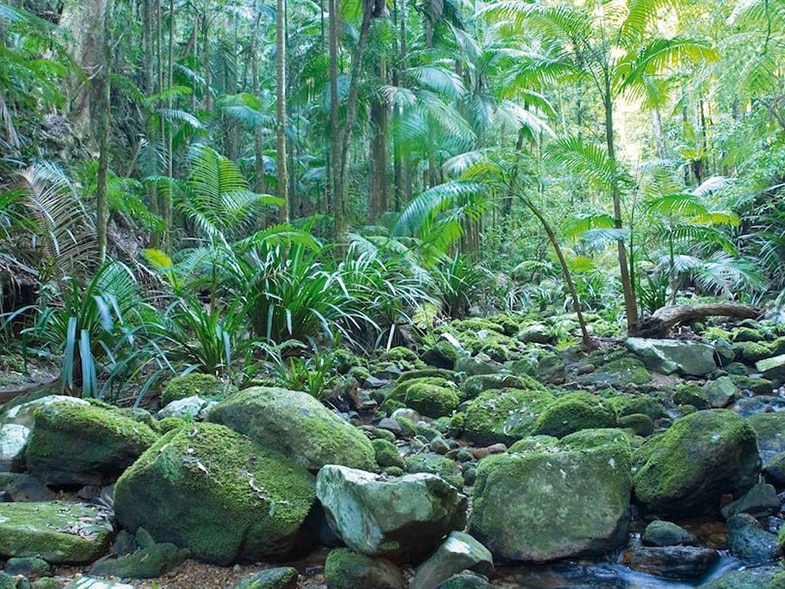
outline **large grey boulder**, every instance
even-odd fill
[[[714,357],[714,349],[711,345],[690,341],[658,339],[635,338],[631,337],[626,340],[627,348],[640,359],[649,370],[665,374],[678,373],[682,375],[699,376],[704,376],[715,370],[717,366]]]
[[[728,519],[728,540],[730,553],[737,558],[751,564],[759,564],[776,560],[780,555],[780,550],[778,544],[777,535],[762,529],[755,518],[747,514],[738,514]]]
[[[438,476],[426,473],[412,474],[389,480],[372,473],[336,465],[327,465],[318,473],[316,491],[331,526],[348,547],[357,552],[370,556],[383,556],[397,562],[417,562],[432,552],[450,531],[463,528],[466,518],[467,498]]]
[[[489,548],[496,559],[507,561],[531,561],[540,562],[581,555],[601,554],[621,545],[627,540],[631,485],[630,463],[631,453],[627,435],[620,430],[606,429],[602,430],[584,430],[566,437],[551,447],[536,449],[528,452],[490,456],[479,463],[474,494],[474,504],[467,531]]]
[[[93,505],[55,501],[39,503],[0,503],[0,555],[24,557],[37,556],[51,563],[88,563],[93,561],[105,552],[109,545],[113,531],[111,512]]]
[[[316,472],[326,464],[338,464],[371,471],[376,470],[375,452],[368,438],[360,431],[329,410],[316,399],[307,393],[272,387],[252,387],[229,397],[215,406],[208,414],[208,420],[225,425],[250,438],[266,448],[276,450],[288,456],[310,471]]]
[[[755,431],[745,419],[728,410],[715,409],[693,413],[681,419],[662,435],[648,440],[634,453],[634,493],[639,504],[648,512],[663,516],[685,516],[701,514],[717,505],[722,495],[730,493],[739,496],[756,484],[761,465]]]
[[[785,379],[785,354],[759,360],[755,365],[757,370],[761,373],[763,377],[770,380],[777,379],[781,381]]]
[[[34,476],[48,485],[103,485],[112,483],[148,448],[158,439],[158,435],[148,426],[129,417],[116,409],[103,406],[75,404],[71,402],[57,402],[38,407],[34,413],[34,426],[26,448],[27,469]]]
[[[123,527],[133,532],[143,526],[157,542],[169,542],[190,550],[194,557],[212,564],[225,565],[234,561],[257,561],[263,558],[284,556],[292,549],[300,528],[313,503],[315,495],[313,477],[290,459],[260,446],[221,425],[201,423],[170,432],[146,452],[120,478],[116,484],[114,502],[116,517]]]
[[[466,570],[479,570],[486,573],[493,569],[493,560],[491,552],[473,537],[463,532],[453,531],[432,556],[418,567],[409,589],[433,589],[457,573]]]

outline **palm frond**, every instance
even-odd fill
[[[598,187],[606,189],[612,185],[617,174],[617,167],[605,148],[595,143],[589,143],[578,137],[569,137],[569,138],[557,140],[549,146],[547,154],[554,162],[582,175]]]

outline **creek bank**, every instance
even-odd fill
[[[186,557],[223,566],[275,561],[289,562],[324,546],[327,566],[295,569],[306,586],[349,587],[362,583],[382,587],[503,587],[519,563],[549,563],[558,569],[566,559],[598,558],[584,575],[603,577],[603,570],[722,587],[744,574],[718,571],[721,549],[730,549],[737,563],[764,564],[779,560],[783,546],[781,500],[785,484],[785,425],[777,411],[785,407],[773,363],[760,362],[782,355],[785,339],[782,326],[748,322],[728,330],[707,328],[703,341],[628,341],[584,355],[554,345],[573,319],[568,315],[539,321],[536,325],[513,315],[455,321],[438,329],[436,344],[418,354],[406,349],[390,349],[373,366],[354,361],[354,381],[329,397],[333,412],[305,393],[269,386],[232,390],[202,375],[180,378],[167,391],[168,405],[157,416],[57,395],[4,407],[0,417],[0,498],[0,526],[26,512],[31,522],[43,521],[43,509],[59,510],[53,493],[76,492],[81,501],[68,509],[97,509],[103,533],[84,526],[85,516],[53,524],[55,533],[91,542],[91,549],[74,556],[56,541],[31,534],[0,545],[7,571],[15,572],[11,558],[41,556],[50,563],[94,563],[90,575],[117,575],[130,587],[178,568]],[[267,566],[269,573],[253,572],[226,587],[291,586],[293,568]],[[689,526],[696,516],[712,523],[711,533]],[[777,586],[774,574],[755,580]]]

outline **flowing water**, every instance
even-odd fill
[[[743,568],[745,564],[723,553],[720,561],[708,575],[698,581],[689,582],[672,580],[633,571],[628,567],[617,563],[583,562],[568,562],[551,565],[536,565],[497,567],[497,575],[493,582],[494,586],[505,589],[666,589],[691,589],[712,579],[720,577],[729,572]]]

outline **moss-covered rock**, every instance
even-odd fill
[[[544,393],[549,393],[548,389],[531,376],[526,374],[485,374],[472,376],[466,379],[461,385],[462,401],[474,399],[482,392],[492,390],[513,388],[521,390],[537,391]]]
[[[372,439],[371,443],[375,451],[376,462],[383,468],[393,466],[401,468],[404,468],[404,463],[403,459],[398,452],[396,447],[392,442],[385,439]]]
[[[31,474],[46,484],[57,485],[102,485],[111,483],[147,449],[158,439],[158,435],[146,425],[128,417],[117,410],[104,406],[67,403],[53,403],[38,408],[35,412],[35,424],[27,446],[26,455],[27,467]]]
[[[106,557],[94,563],[90,570],[90,575],[140,579],[156,578],[178,566],[190,555],[188,549],[182,549],[171,543],[155,543],[148,547],[140,549],[128,555]]]
[[[758,447],[765,465],[777,454],[785,451],[785,413],[781,412],[766,412],[754,414],[748,417],[747,421],[751,427],[755,430],[757,437]]]
[[[437,342],[425,350],[422,355],[422,360],[427,364],[438,368],[442,368],[450,370],[454,369],[459,356],[459,350],[452,344],[448,341],[442,339]]]
[[[738,342],[733,344],[733,348],[735,352],[737,360],[747,364],[753,364],[758,361],[768,357],[772,355],[769,346],[764,343],[758,342]]]
[[[331,526],[350,549],[371,556],[382,556],[398,562],[417,562],[434,551],[441,541],[451,530],[464,528],[466,517],[467,498],[437,476],[425,473],[409,474],[392,480],[359,470],[333,465],[328,465],[321,469],[317,477],[317,495]]]
[[[622,353],[615,353],[606,362],[602,356],[594,357],[596,369],[579,377],[579,381],[588,384],[613,387],[621,390],[631,385],[643,385],[651,382],[651,375],[642,362],[638,359]],[[590,362],[591,357],[585,362]]]
[[[398,382],[388,397],[388,401],[397,401],[425,416],[435,418],[451,414],[460,402],[458,393],[452,382],[439,377],[425,377],[416,379],[408,379]]]
[[[185,375],[175,377],[171,379],[163,389],[161,397],[161,401],[162,407],[172,402],[194,396],[199,396],[205,399],[218,399],[230,390],[214,375],[198,373],[190,373]]]
[[[677,405],[691,405],[697,409],[701,410],[710,408],[710,403],[707,394],[700,386],[693,384],[684,384],[677,386],[673,394],[673,402]]]
[[[536,436],[529,436],[515,442],[508,450],[509,453],[527,453],[532,452],[539,453],[556,451],[559,444],[558,438],[551,436],[540,435]]]
[[[537,419],[533,431],[534,435],[548,435],[560,438],[572,433],[585,429],[608,428],[617,426],[617,415],[611,404],[601,397],[587,393],[578,392],[568,394],[556,399],[545,408]]]
[[[93,505],[56,501],[31,503],[17,502],[0,503],[0,555],[24,557],[37,556],[51,563],[90,563],[107,550],[113,531],[110,512]]]
[[[324,573],[327,589],[356,589],[362,587],[381,589],[405,589],[406,585],[402,572],[395,564],[385,559],[375,559],[365,555],[354,552],[346,548],[336,548],[329,553],[325,563],[325,569]]]
[[[684,516],[701,514],[717,505],[721,496],[727,493],[742,494],[756,483],[761,464],[755,431],[745,419],[730,411],[717,409],[696,412],[681,419],[663,434],[648,440],[634,453],[634,477],[635,497],[646,511],[662,516]]]
[[[654,398],[645,396],[635,396],[619,395],[608,398],[608,402],[616,409],[619,418],[634,414],[643,414],[649,417],[653,421],[668,417],[668,414],[661,402]]]
[[[432,453],[424,453],[408,456],[405,460],[405,468],[407,473],[427,473],[439,476],[450,484],[459,489],[463,486],[463,481],[460,468],[457,463],[447,457]]]
[[[297,589],[299,575],[297,569],[290,567],[276,567],[269,569],[265,569],[247,576],[235,583],[232,589]]]
[[[323,406],[319,401],[306,393],[276,388],[259,387],[244,390],[217,404],[207,416],[210,421],[221,423],[240,433],[248,436],[266,448],[276,450],[288,456],[307,469],[315,472],[325,464],[340,464],[370,470],[376,470],[375,452],[368,438],[360,431]]]
[[[236,560],[255,561],[265,557],[285,555],[292,547],[299,529],[310,509],[315,497],[313,478],[293,461],[257,444],[221,425],[200,423],[171,432],[148,450],[117,481],[114,506],[117,520],[132,533],[142,526],[159,542],[170,542],[182,548],[188,548],[195,557],[213,564],[225,565]]]
[[[545,408],[555,400],[550,392],[541,388],[535,390],[508,389],[485,391],[469,403],[465,413],[462,436],[472,443],[480,445],[488,445],[501,442],[510,445],[517,440],[532,434],[535,428],[536,421]]]
[[[653,434],[654,428],[653,422],[648,415],[637,413],[623,416],[618,418],[618,426],[621,428],[628,429],[638,436],[647,437]]]
[[[730,378],[735,385],[743,391],[749,391],[755,395],[770,395],[772,391],[772,382],[767,379],[759,377],[755,377],[744,375],[730,374]]]
[[[630,449],[627,436],[619,430],[586,431],[562,439],[556,448],[549,447],[543,452],[512,453],[490,456],[479,463],[473,506],[468,532],[489,548],[496,559],[507,561],[548,561],[566,557],[606,552],[626,542],[629,523],[629,503],[631,486],[630,465]]]

